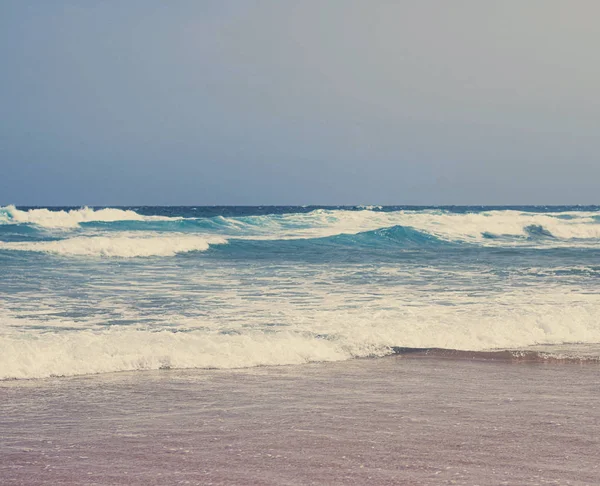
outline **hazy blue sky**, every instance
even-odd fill
[[[0,204],[309,204],[423,204],[600,203],[600,0],[370,0],[176,1],[128,0],[0,0]]]

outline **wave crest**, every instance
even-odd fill
[[[131,209],[106,208],[102,209],[83,208],[69,211],[42,209],[19,210],[12,206],[0,207],[0,224],[31,225],[43,228],[74,229],[83,223],[99,222],[105,231],[154,231],[216,234],[228,239],[265,240],[314,239],[346,235],[354,235],[396,227],[413,230],[436,240],[458,243],[473,243],[487,246],[526,245],[583,246],[596,245],[600,239],[600,214],[596,211],[568,211],[557,213],[520,211],[516,210],[494,210],[475,212],[454,212],[446,210],[429,209],[415,210],[406,209],[390,211],[380,210],[317,209],[310,212],[244,216],[181,217],[169,212],[169,216],[156,215],[150,216],[141,215]],[[159,214],[162,208],[155,208]]]
[[[95,209],[87,207],[65,211],[66,210],[59,210],[55,211],[44,208],[38,209],[30,209],[26,211],[19,210],[13,205],[0,208],[0,224],[32,224],[47,228],[73,228],[78,227],[81,223],[96,222],[137,221],[170,221],[184,219],[160,216],[144,216],[139,214],[132,210],[126,210],[114,208]]]
[[[597,212],[536,213],[513,210],[496,210],[459,213],[435,209],[390,211],[317,209],[308,213],[235,217],[219,217],[197,221],[203,228],[233,237],[247,239],[312,239],[343,235],[353,235],[396,227],[410,229],[437,239],[459,243],[467,242],[488,245],[529,244],[534,240],[547,244],[562,244],[568,242],[576,245],[585,244],[584,240],[600,240],[600,223]]]
[[[177,254],[195,251],[206,251],[210,245],[227,243],[226,239],[216,236],[200,236],[181,234],[169,234],[167,235],[135,236],[80,236],[62,240],[27,242],[0,242],[0,250],[7,250],[37,252],[56,254],[66,256],[118,257],[124,258],[163,256],[173,256]]]
[[[138,330],[108,330],[103,332],[82,331],[74,333],[48,333],[36,336],[26,335],[7,337],[0,336],[0,346],[4,350],[0,357],[0,380],[42,378],[53,376],[69,376],[110,372],[175,368],[240,368],[258,366],[307,363],[313,361],[334,361],[348,359],[350,355],[337,348],[331,343],[298,333],[288,332],[269,334],[254,332],[242,335],[208,334],[200,331],[180,333],[167,331],[150,332]]]

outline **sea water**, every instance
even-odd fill
[[[401,351],[442,349],[469,352],[508,350],[515,356],[535,356],[539,359],[599,360],[600,347],[600,207],[203,207],[31,208],[8,206],[0,208],[0,379],[26,379],[154,369],[241,368],[379,357]]]

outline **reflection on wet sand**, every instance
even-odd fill
[[[173,370],[108,374],[30,382],[20,381],[0,382],[0,476],[2,484],[39,485],[74,484],[116,485],[193,484],[285,485],[496,484],[600,484],[600,407],[597,403],[600,380],[597,367],[563,363],[508,363],[500,353],[501,360],[438,359],[426,356],[413,360],[402,356],[344,362],[232,370]]]

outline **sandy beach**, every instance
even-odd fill
[[[490,362],[435,358],[411,358],[395,356],[381,359],[237,370],[168,370],[27,381],[4,381],[0,385],[0,483],[14,485],[146,485],[179,484],[202,485],[462,484],[466,485],[519,484],[559,484],[582,485],[600,483],[600,407],[597,403],[600,381],[597,365]]]

